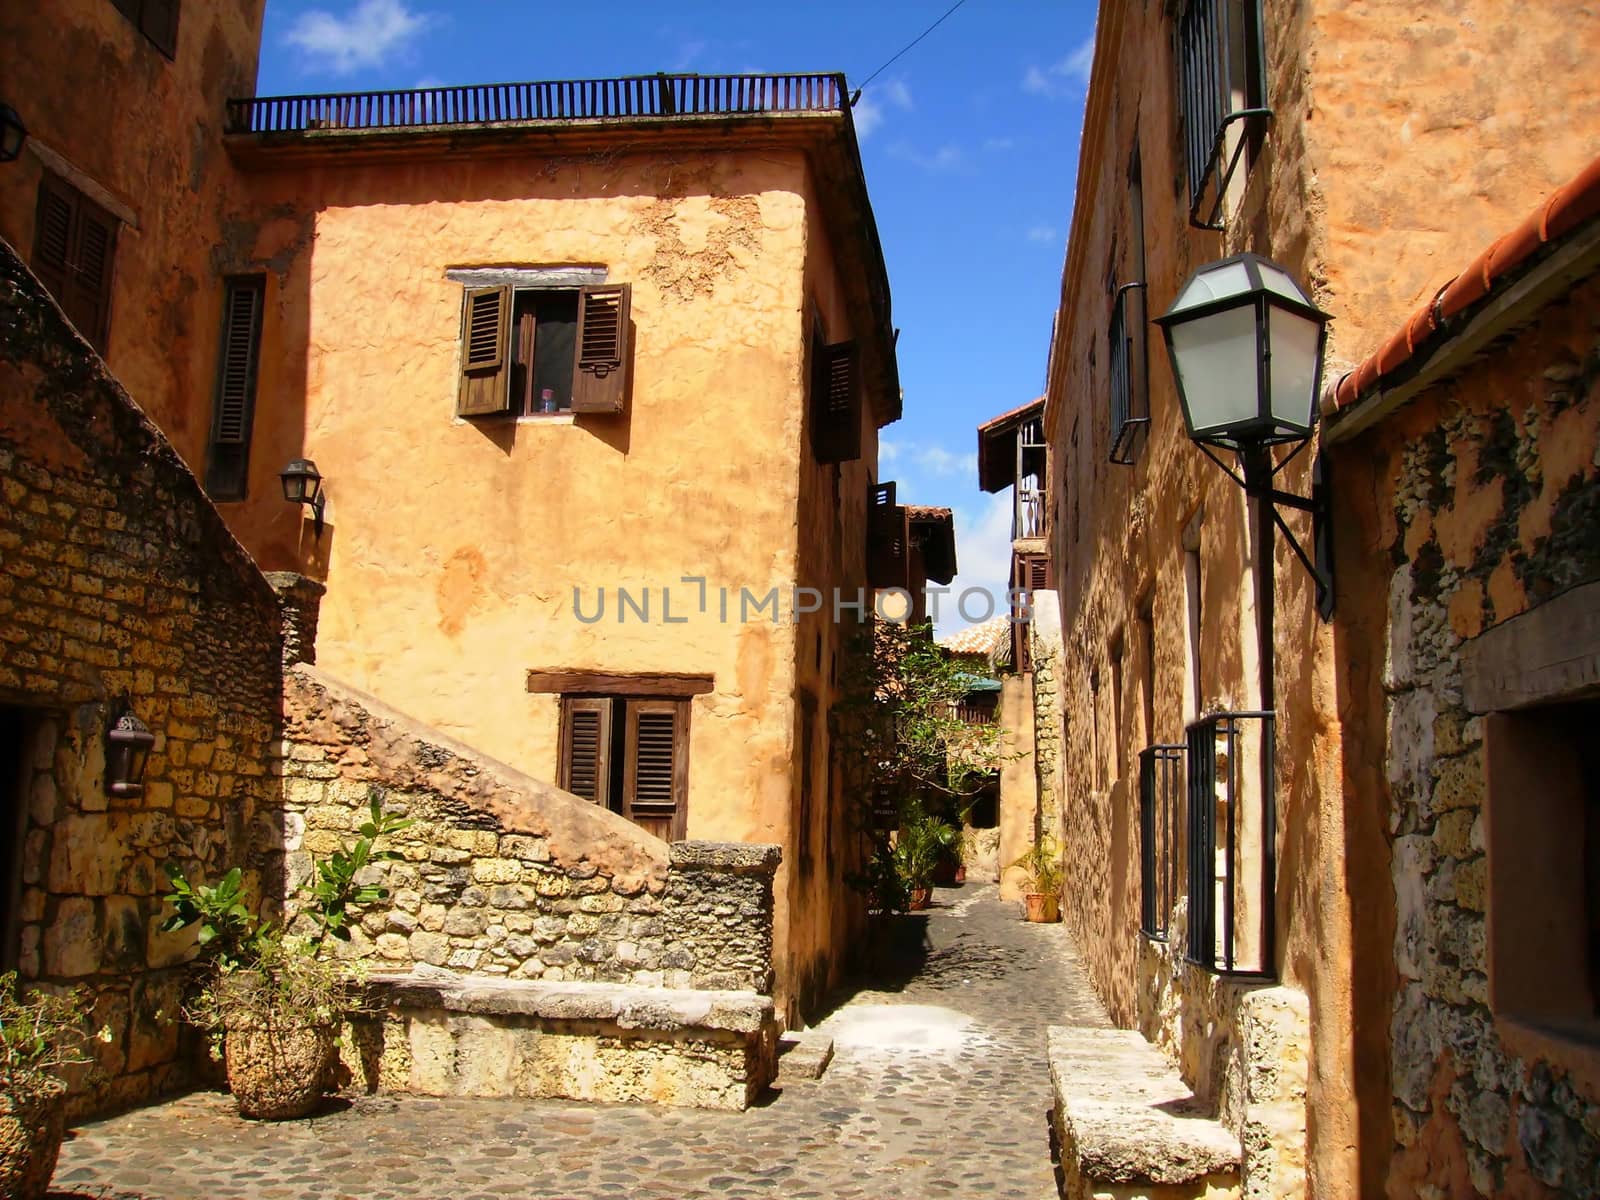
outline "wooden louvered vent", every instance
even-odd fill
[[[261,279],[230,282],[227,290],[213,442],[219,445],[243,445],[248,439],[256,383],[258,336],[262,296]]]
[[[623,411],[626,402],[627,362],[631,297],[631,285],[627,284],[588,285],[579,291],[577,336],[578,348],[573,382],[572,411],[584,413],[615,413]]]

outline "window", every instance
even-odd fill
[[[900,588],[909,590],[909,518],[906,508],[896,503],[896,483],[889,481],[872,485],[869,493],[868,508],[868,583],[873,588]]]
[[[32,268],[85,339],[98,351],[104,354],[108,333],[112,270],[118,221],[64,180],[46,173],[39,186]]]
[[[1054,587],[1054,579],[1049,554],[1013,554],[1011,587],[1014,600],[1012,613],[1013,663],[1018,673],[1027,673],[1032,669],[1029,633],[1035,594]]]
[[[175,58],[179,18],[180,0],[113,0],[117,9],[168,59]]]
[[[1137,455],[1137,435],[1149,422],[1148,396],[1144,244],[1141,160],[1137,144],[1130,160],[1128,178],[1129,194],[1128,205],[1131,234],[1129,241],[1129,280],[1115,287],[1109,333],[1111,389],[1111,463],[1131,466]]]
[[[825,345],[820,325],[815,325],[811,352],[812,364],[809,402],[811,442],[814,457],[818,463],[833,464],[854,460],[860,457],[861,413],[856,344],[852,341]]]
[[[689,700],[679,697],[660,698],[589,695],[562,696],[558,778],[559,787],[620,814],[648,832],[667,841],[683,840],[686,833]]]
[[[1271,112],[1266,106],[1262,9],[1261,0],[1188,0],[1177,25],[1177,54],[1180,75],[1178,97],[1181,109],[1190,197],[1190,223],[1200,228],[1223,229],[1230,188],[1241,162],[1246,166],[1257,150]]]
[[[246,497],[248,460],[257,382],[265,277],[258,275],[227,280],[225,289],[218,371],[206,471],[206,488],[213,500],[242,500]]]
[[[630,284],[606,284],[567,288],[524,288],[505,285],[467,289],[464,298],[458,416],[473,417],[567,412],[592,414],[624,412],[628,386]]]

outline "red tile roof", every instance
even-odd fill
[[[1380,348],[1339,381],[1333,393],[1330,415],[1353,408],[1370,394],[1377,381],[1414,358],[1424,358],[1444,340],[1444,330],[1449,320],[1490,295],[1505,279],[1543,247],[1559,239],[1600,212],[1600,157],[1531,213],[1521,224],[1494,242],[1414,314]]]

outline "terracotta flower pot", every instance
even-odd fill
[[[336,1025],[275,1027],[249,1024],[227,1030],[224,1045],[228,1082],[242,1117],[281,1121],[306,1115],[317,1107],[324,1092],[324,1083],[336,1053]]]
[[[1057,897],[1054,893],[1043,893],[1029,892],[1024,894],[1024,899],[1027,921],[1037,923],[1052,923],[1059,920],[1059,913]]]
[[[52,1077],[44,1077],[0,1094],[0,1195],[18,1200],[40,1200],[47,1192],[55,1169],[64,1133],[65,1086]]]
[[[912,887],[910,891],[910,897],[908,905],[908,911],[922,911],[928,909],[931,898],[931,887]]]

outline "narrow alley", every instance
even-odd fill
[[[193,1200],[326,1198],[480,1200],[502,1197],[807,1198],[966,1196],[1039,1200],[1057,1195],[1050,1154],[1045,1028],[1051,1024],[1106,1024],[1061,925],[1028,924],[989,884],[938,890],[929,912],[899,919],[904,936],[869,982],[817,1028],[834,1042],[834,1057],[818,1081],[782,1082],[761,1104],[744,1113],[571,1102],[363,1097],[307,1120],[287,1123],[240,1123],[225,1094],[205,1092],[82,1127],[64,1144],[51,1200]]]

